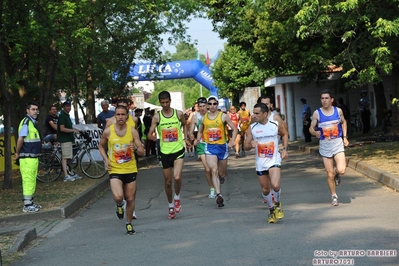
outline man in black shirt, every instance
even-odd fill
[[[57,113],[58,111],[56,106],[52,105],[49,109],[49,114],[46,118],[44,126],[44,142],[51,142],[57,139],[57,124],[58,118]]]

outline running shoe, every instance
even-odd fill
[[[223,207],[224,206],[223,201],[224,203],[224,200],[221,194],[218,194],[217,197],[216,202],[218,205],[218,207]]]
[[[63,181],[66,182],[70,182],[75,181],[75,178],[72,176],[68,175],[64,177]]]
[[[336,195],[332,196],[332,200],[331,205],[334,206],[338,206],[339,205],[338,200],[338,196],[334,196]]]
[[[75,174],[70,177],[72,177],[76,180],[78,180],[82,179],[82,177],[78,175],[75,173]]]
[[[25,205],[23,208],[23,212],[27,213],[25,212],[32,213],[37,212],[40,210],[32,205]]]
[[[340,185],[341,179],[340,175],[336,172],[336,167],[335,169],[335,176],[334,177],[335,185],[338,186]]]
[[[283,219],[284,217],[284,213],[282,208],[282,204],[281,201],[278,203],[275,202],[274,204],[275,208],[275,217],[279,220]]]
[[[219,178],[220,184],[223,184],[225,181],[225,177],[221,177],[219,174]]]
[[[174,208],[169,208],[169,217],[167,218],[171,219],[175,219],[175,215],[176,216]]]
[[[128,223],[127,225],[126,223],[127,235],[133,235],[137,233],[135,232],[131,223]]]
[[[137,217],[135,212],[134,210],[132,217],[132,219],[137,219]]]
[[[214,190],[210,190],[210,194],[209,194],[208,198],[212,199],[216,198],[216,195]]]
[[[126,201],[124,201],[121,206],[116,205],[118,206],[117,207],[116,216],[117,214],[118,219],[122,220],[124,217],[124,202]]]
[[[277,219],[275,215],[275,209],[271,210],[270,211],[270,212],[268,216],[268,223],[277,223]]]
[[[174,205],[175,211],[176,213],[180,213],[182,208],[181,205],[180,200],[175,199],[174,201]]]
[[[40,210],[42,207],[43,206],[33,203],[32,202],[32,206],[33,206],[38,209]]]
[[[237,153],[235,153],[235,158],[239,158],[239,154]]]

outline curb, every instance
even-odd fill
[[[353,159],[347,158],[347,166],[356,171],[372,179],[377,181],[386,186],[396,191],[399,191],[399,177],[397,176],[382,170],[376,167],[368,165],[362,161]],[[314,148],[292,145],[290,145],[291,150],[292,149],[311,154],[315,154],[320,156],[318,148]]]
[[[60,219],[71,217],[76,212],[100,194],[108,189],[109,189],[109,179],[104,176],[102,181],[94,185],[85,191],[71,199],[71,200],[58,209],[47,211],[18,215],[8,217],[0,218],[0,223],[5,222],[26,222],[34,220],[55,219]],[[29,244],[29,242],[37,238],[36,228],[31,228],[20,231],[11,247],[7,252],[10,254],[23,249]],[[148,157],[140,157],[138,163],[138,168],[145,168],[158,163],[157,156],[150,156]],[[2,231],[3,235],[6,232]],[[11,230],[10,232],[16,232]]]

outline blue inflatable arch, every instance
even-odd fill
[[[199,60],[186,60],[184,61],[178,61],[168,62],[164,64],[160,65],[153,64],[149,63],[135,65],[131,70],[129,74],[133,79],[137,81],[160,80],[182,79],[187,78],[192,78],[209,90],[211,95],[218,96],[218,88],[213,85],[213,79],[209,67],[205,65]]]

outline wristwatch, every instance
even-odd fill
[[[285,147],[282,149],[288,151],[288,147]]]

